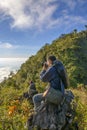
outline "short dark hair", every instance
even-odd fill
[[[53,55],[52,55],[48,57],[48,60],[51,60],[53,63],[56,59],[57,58]]]
[[[30,84],[34,83],[33,82],[32,79],[29,83]]]

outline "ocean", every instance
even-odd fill
[[[20,68],[21,64],[25,62],[27,59],[28,58],[0,58],[0,81],[1,83],[6,76],[7,78],[10,73],[12,70],[15,74],[19,68]]]

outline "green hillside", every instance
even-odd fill
[[[39,74],[41,70],[42,66],[42,62],[44,62],[45,61],[47,56],[50,55],[54,55],[60,60],[63,62],[66,68],[70,82],[70,88],[76,88],[79,90],[72,90],[74,91],[78,100],[79,103],[80,94],[78,97],[76,92],[80,92],[81,94],[81,90],[78,89],[78,86],[81,86],[86,87],[87,83],[87,31],[83,31],[78,33],[75,31],[73,33],[67,34],[63,34],[58,38],[51,43],[53,44],[46,44],[38,51],[36,55],[32,56],[21,66],[20,70],[18,70],[17,74],[15,74],[11,73],[11,74],[7,80],[5,79],[0,85],[0,106],[1,104],[0,111],[1,118],[0,120],[6,123],[6,127],[11,127],[7,125],[9,124],[9,122],[16,124],[12,126],[11,130],[15,130],[17,128],[15,128],[17,122],[23,123],[23,126],[19,125],[17,129],[18,130],[20,130],[20,127],[24,130],[24,124],[26,121],[29,115],[29,110],[33,108],[32,107],[26,100],[19,101],[16,99],[21,96],[23,92],[27,91],[29,81],[31,80],[35,81],[38,91],[41,92],[43,91],[44,87],[46,84],[41,82],[39,78]],[[87,128],[85,124],[87,123],[87,106],[86,104],[87,102],[83,103],[80,102],[79,104],[79,108],[77,111],[77,121],[79,118],[79,114],[83,113],[82,116],[83,117],[79,120],[79,124],[81,128],[81,121],[83,121],[84,125],[82,128],[82,130],[84,126],[84,130]],[[83,89],[82,90],[83,92],[86,97],[86,95],[87,91]],[[13,112],[11,114],[12,108],[10,107],[14,107],[13,110]],[[1,125],[0,128],[3,126],[0,124]],[[84,110],[84,114],[83,112]]]
[[[82,31],[84,32],[74,33],[76,32],[69,34],[61,35],[61,37],[53,41],[52,44],[47,44],[39,50],[35,56],[31,56],[21,67],[17,74],[2,83],[2,86],[10,86],[16,88],[20,88],[27,87],[27,84],[30,79],[32,79],[38,84],[36,85],[40,84],[39,75],[40,69],[41,71],[42,62],[44,62],[47,56],[51,54],[55,55],[55,56],[63,62],[67,70],[70,81],[71,86],[76,87],[76,85],[80,83],[85,84],[87,84],[87,65],[87,31]]]

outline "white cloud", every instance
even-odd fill
[[[71,9],[69,10],[73,10],[75,7],[77,3],[77,0],[60,0],[63,2]]]
[[[22,51],[26,50],[27,51],[31,51],[31,50],[36,52],[37,51],[42,47],[39,45],[37,45],[33,47],[33,45],[28,45],[24,46],[26,45],[21,45],[13,44],[6,42],[2,43],[4,42],[0,42],[0,50],[4,50],[5,51],[6,49],[6,53],[8,51],[11,56],[10,51],[11,53],[16,50],[16,51],[19,50],[17,51]]]
[[[49,28],[62,25],[62,21],[66,26],[66,23],[70,23],[70,22],[74,21],[73,25],[74,25],[76,21],[76,23],[80,23],[82,24],[87,22],[87,21],[84,17],[79,15],[74,17],[72,14],[70,16],[69,13],[71,11],[75,11],[76,6],[80,7],[80,9],[82,4],[87,3],[86,0],[53,0],[0,0],[0,18],[3,17],[4,19],[7,18],[11,18],[10,24],[12,28],[16,28],[23,29],[30,28],[28,29],[37,28],[42,29],[43,27],[45,28]],[[62,2],[63,3],[64,9],[59,10],[60,16],[55,18],[53,16],[56,10],[58,11],[58,8],[62,6]],[[80,18],[80,22],[79,20]]]
[[[9,43],[0,43],[0,48],[7,48],[8,49],[14,47]]]
[[[1,68],[0,69],[0,82],[5,78],[3,77],[7,77],[10,73],[10,69],[7,67],[3,67]]]
[[[3,49],[1,48],[6,49],[12,49],[20,47],[16,45],[12,45],[11,43],[0,43],[0,48]]]
[[[21,64],[25,62],[27,59],[28,58],[0,58],[0,82],[3,81],[4,77],[8,77],[8,76],[12,70],[14,72],[15,74],[17,69],[18,70],[20,68]]]
[[[87,23],[87,19],[85,19],[81,16],[76,16],[70,15],[65,12],[64,12],[63,16],[62,16],[55,20],[51,22],[50,23],[48,26],[48,28],[52,27],[50,28],[54,27],[52,28],[56,27],[57,24],[58,28],[62,28],[64,31],[64,29],[67,30],[72,27],[75,27],[73,28],[78,27],[76,26],[83,24],[81,25],[85,25]]]
[[[12,27],[23,28],[30,28],[45,25],[45,23],[49,22],[50,21],[52,16],[54,12],[57,8],[57,6],[53,4],[52,3],[57,0],[16,0],[18,1],[12,0],[0,0],[0,9],[5,16],[7,16],[11,17],[13,22],[11,24]]]

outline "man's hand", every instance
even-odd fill
[[[44,97],[47,95],[48,91],[47,89],[43,94],[43,98]]]
[[[47,70],[48,68],[48,66],[46,62],[45,62],[43,66],[43,70]]]

